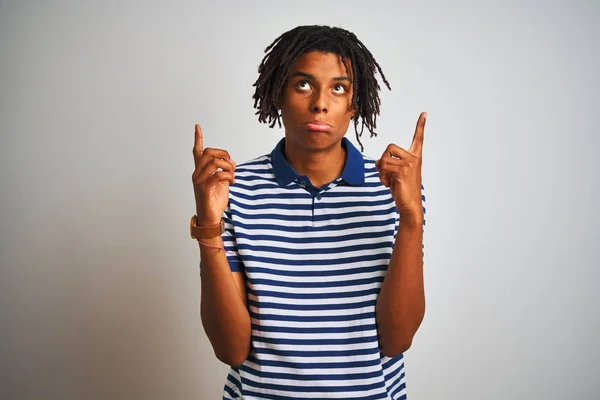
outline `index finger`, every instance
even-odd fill
[[[200,158],[203,152],[203,137],[202,130],[199,124],[195,124],[195,136],[193,152],[195,164],[197,165]]]
[[[427,114],[426,112],[422,112],[419,117],[411,145],[409,149],[410,153],[420,158],[422,155],[422,150],[424,138],[424,130]]]

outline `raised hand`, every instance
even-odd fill
[[[236,164],[231,158],[227,151],[219,149],[203,148],[203,134],[200,126],[196,123],[195,128],[195,139],[193,151],[195,165],[195,169],[192,175],[194,190],[198,223],[201,226],[213,226],[219,224],[223,213],[227,207],[229,191],[229,184],[235,182],[234,173]]]
[[[422,149],[424,138],[424,129],[427,115],[424,111],[419,117],[411,145],[408,151],[394,144],[389,144],[381,158],[377,160],[375,165],[379,172],[381,181],[385,186],[390,188],[393,197],[397,208],[401,215],[411,215],[422,216],[421,188],[422,180]]]

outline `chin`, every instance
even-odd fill
[[[333,140],[330,138],[321,138],[324,140],[310,140],[302,143],[302,147],[306,150],[311,151],[319,151],[328,150],[333,148],[338,145],[338,141]]]

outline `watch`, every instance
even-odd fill
[[[196,239],[206,239],[216,237],[221,235],[224,233],[225,229],[224,221],[221,219],[220,223],[216,225],[210,226],[197,226],[197,216],[195,215],[191,217],[190,226],[190,232],[191,238]]]

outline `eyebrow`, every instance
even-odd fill
[[[310,80],[315,80],[314,76],[310,74],[302,72],[295,72],[295,73],[291,75],[291,78],[299,76],[304,77]],[[351,82],[350,78],[346,76],[343,76],[339,77],[335,77],[331,80],[338,81],[346,81]]]

